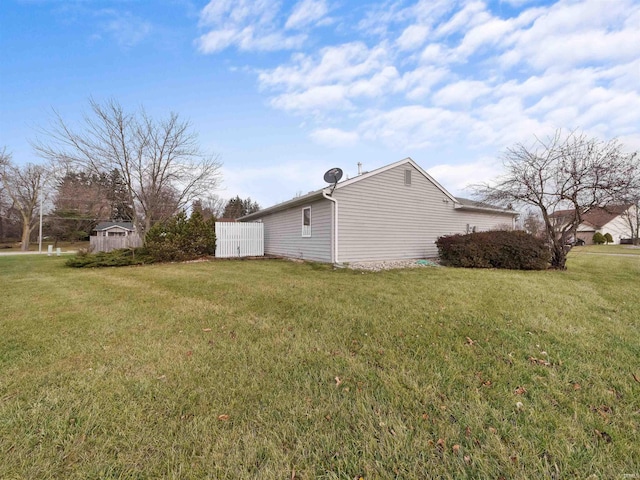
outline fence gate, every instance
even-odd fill
[[[225,258],[253,256],[264,256],[264,223],[222,222],[215,222],[216,244],[216,248],[215,257]]]

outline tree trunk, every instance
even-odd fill
[[[22,236],[22,241],[21,250],[24,251],[28,251],[29,247],[29,242],[30,238],[31,230],[29,223],[25,221],[23,221]]]
[[[551,267],[555,269],[562,270],[566,270],[566,252],[564,248],[564,245],[560,244],[554,243],[551,250]]]

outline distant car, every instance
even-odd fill
[[[583,239],[579,239],[575,240],[571,239],[566,241],[565,246],[583,246],[585,245],[585,241]]]

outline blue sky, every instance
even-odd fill
[[[72,123],[81,121],[91,96],[99,101],[114,98],[131,111],[142,105],[156,118],[173,111],[192,122],[204,148],[219,155],[224,165],[221,197],[250,196],[264,207],[323,186],[322,173],[332,167],[341,167],[349,177],[356,174],[359,161],[367,171],[410,156],[454,194],[465,195],[466,184],[487,180],[500,173],[500,153],[517,142],[529,143],[535,135],[544,136],[559,128],[583,130],[602,139],[619,138],[628,150],[640,150],[640,3],[636,0],[495,0],[355,1],[335,0],[213,0],[118,1],[4,0],[0,12],[0,146],[6,146],[18,163],[38,162],[29,144],[39,128],[48,126],[53,108]]]

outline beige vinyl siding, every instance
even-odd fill
[[[507,214],[499,214],[501,213],[471,211],[462,209],[456,209],[455,213],[456,221],[458,223],[460,231],[455,233],[466,233],[466,228],[468,224],[471,230],[474,226],[478,232],[505,228],[510,229],[514,228],[513,221],[514,216]]]
[[[334,191],[334,196],[339,202],[339,260],[343,262],[366,261],[433,257],[437,256],[436,240],[439,236],[465,232],[470,219],[482,225],[482,230],[491,229],[490,224],[510,223],[510,216],[465,212],[455,209],[453,200],[446,195],[428,179],[410,165],[403,164]],[[412,169],[410,185],[405,185],[405,173],[406,169]]]
[[[263,216],[264,230],[265,254],[325,262],[331,262],[331,222],[332,214],[331,201],[321,200]],[[311,237],[302,237],[302,210],[307,207],[311,207]]]

